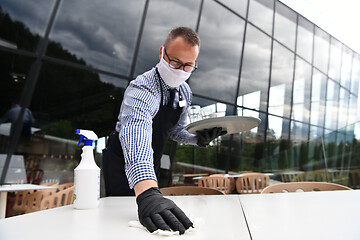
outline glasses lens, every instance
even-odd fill
[[[170,60],[169,63],[170,67],[177,69],[181,67],[182,65],[182,64],[176,61]]]
[[[194,66],[186,65],[184,67],[184,71],[188,72],[192,72],[195,71],[196,68]]]

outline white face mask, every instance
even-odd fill
[[[174,69],[169,66],[169,62],[168,64],[163,57],[164,53],[164,46],[162,49],[162,53],[160,61],[157,65],[158,70],[161,77],[167,85],[171,87],[172,88],[178,87],[179,86],[189,78],[191,74],[191,72],[186,72],[180,69]]]

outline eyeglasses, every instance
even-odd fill
[[[181,69],[182,66],[182,68],[185,72],[189,72],[191,73],[195,71],[198,67],[196,66],[196,62],[194,66],[185,64],[183,64],[175,60],[169,58],[168,54],[167,53],[165,47],[164,50],[165,54],[169,61],[169,63],[168,63],[171,68],[176,69]]]

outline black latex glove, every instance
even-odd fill
[[[163,197],[159,189],[159,188],[152,187],[139,195],[136,199],[138,206],[138,215],[140,223],[146,227],[150,232],[154,232],[158,229],[170,231],[170,228],[175,231],[179,231],[180,235],[184,233],[186,229],[193,226],[193,224],[179,207],[171,200]]]
[[[227,133],[227,131],[223,131],[221,127],[215,127],[211,129],[205,129],[200,131],[196,131],[197,139],[197,143],[199,147],[205,147],[213,140],[219,136],[223,135]]]

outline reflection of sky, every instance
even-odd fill
[[[4,12],[8,12],[11,18],[18,20],[22,22],[29,28],[31,32],[36,34],[43,35],[45,31],[47,22],[49,20],[51,11],[53,7],[54,1],[44,0],[30,0],[32,1],[24,0],[1,0],[1,6]]]
[[[130,1],[118,0],[106,1],[105,5],[103,1],[97,0],[93,0],[90,5],[86,0],[79,0],[77,1],[63,1],[50,37],[50,39],[61,43],[65,49],[69,50],[79,58],[83,58],[87,63],[93,67],[126,75],[128,74],[134,50],[137,33],[145,1]]]
[[[215,97],[227,101],[233,102],[235,98],[236,90],[238,80],[244,25],[244,21],[240,18],[212,1],[205,1],[201,19],[199,33],[202,45],[198,61],[199,68],[191,79],[190,84],[192,89],[202,95]]]

